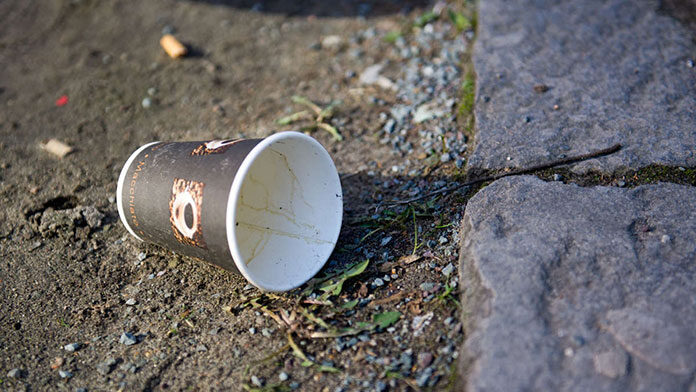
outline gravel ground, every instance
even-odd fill
[[[452,387],[457,351],[463,339],[457,280],[457,228],[470,189],[409,203],[398,203],[455,184],[466,158],[468,138],[461,125],[466,63],[475,25],[465,5],[457,3],[342,2],[327,8],[322,1],[290,6],[277,2],[251,4],[177,1],[129,2],[65,1],[43,6],[16,1],[0,3],[0,14],[8,15],[0,33],[0,140],[4,153],[0,160],[0,198],[6,207],[0,211],[0,326],[0,387],[12,390],[151,390],[155,389],[234,390],[367,390],[444,389]],[[128,154],[140,145],[153,140],[202,140],[214,138],[261,137],[286,129],[303,129],[318,139],[331,153],[341,174],[345,196],[344,224],[336,251],[317,279],[290,293],[272,295],[259,292],[240,277],[129,237],[118,220],[114,197],[117,175]],[[323,121],[341,133],[340,142],[310,118],[279,126],[277,121],[305,108],[292,96],[302,96],[323,108],[337,102],[332,118]],[[170,60],[156,44],[163,33],[175,33],[191,49],[188,58]],[[40,141],[55,137],[75,149],[62,160],[39,148]]]

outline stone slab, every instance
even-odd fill
[[[696,188],[665,183],[628,189],[609,187],[586,188],[554,182],[544,182],[534,177],[518,176],[495,181],[469,200],[462,225],[461,273],[468,337],[462,348],[460,374],[467,391],[695,391],[696,348]]]
[[[624,146],[622,151],[609,157],[588,161],[577,165],[572,169],[580,174],[593,169],[610,173],[621,168],[639,168],[652,164],[679,166],[696,166],[696,152],[696,46],[692,32],[678,21],[658,11],[660,1],[602,0],[575,1],[543,0],[527,0],[512,2],[501,0],[487,0],[479,2],[479,30],[474,53],[474,61],[477,74],[476,121],[478,129],[473,152],[468,161],[469,168],[484,170],[526,166],[560,157],[585,153],[620,143]],[[534,86],[548,85],[548,92],[536,92]]]

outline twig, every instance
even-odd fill
[[[308,99],[304,97],[296,95],[295,95],[291,97],[291,100],[295,103],[307,106],[308,107],[317,115],[321,114],[322,110],[319,106],[315,104]]]
[[[292,337],[292,334],[289,330],[287,333],[288,344],[292,349],[295,356],[303,360],[311,363],[308,358],[304,353],[294,341]]]
[[[284,345],[279,349],[272,352],[265,357],[259,360],[253,362],[251,363],[255,365],[262,364],[272,359],[288,350],[290,347],[289,343]]]
[[[340,134],[336,128],[329,124],[323,122],[319,122],[319,119],[316,125],[316,126],[328,132],[333,136],[335,140],[340,141],[344,140],[343,139],[343,138]]]
[[[329,132],[335,140],[342,142],[343,138],[338,130],[333,126],[327,122],[333,116],[336,106],[339,105],[340,101],[333,101],[328,106],[323,109],[306,98],[301,96],[296,95],[291,98],[292,102],[308,107],[312,111],[303,110],[284,117],[277,120],[276,123],[280,125],[288,125],[301,120],[311,120],[312,124],[303,128],[304,131],[311,131],[318,128]],[[312,120],[313,117],[311,111],[317,116]]]
[[[502,173],[486,176],[465,182],[452,187],[442,189],[409,199],[405,200],[396,200],[391,202],[390,206],[397,205],[407,204],[437,195],[451,192],[464,187],[484,182],[493,181],[509,176],[525,174],[546,169],[600,157],[614,153],[618,151],[622,148],[621,144],[616,144],[611,147],[580,155],[565,158],[525,168],[516,169],[506,173]]]

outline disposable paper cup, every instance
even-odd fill
[[[120,174],[117,190],[117,201],[120,218],[127,230],[137,239],[156,243],[179,253],[204,260],[231,271],[240,273],[252,284],[266,291],[285,291],[299,286],[311,278],[321,269],[334,249],[341,227],[343,205],[340,181],[332,159],[324,148],[313,138],[297,132],[282,132],[263,139],[218,140],[203,142],[150,143],[139,148],[128,159]]]

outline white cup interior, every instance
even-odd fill
[[[325,149],[313,138],[297,132],[281,132],[264,139],[251,151],[240,166],[232,185],[227,208],[227,237],[231,253],[240,272],[253,284],[263,290],[272,291],[285,291],[299,286],[314,276],[329,258],[336,244],[341,227],[343,206],[341,185],[334,163]]]

